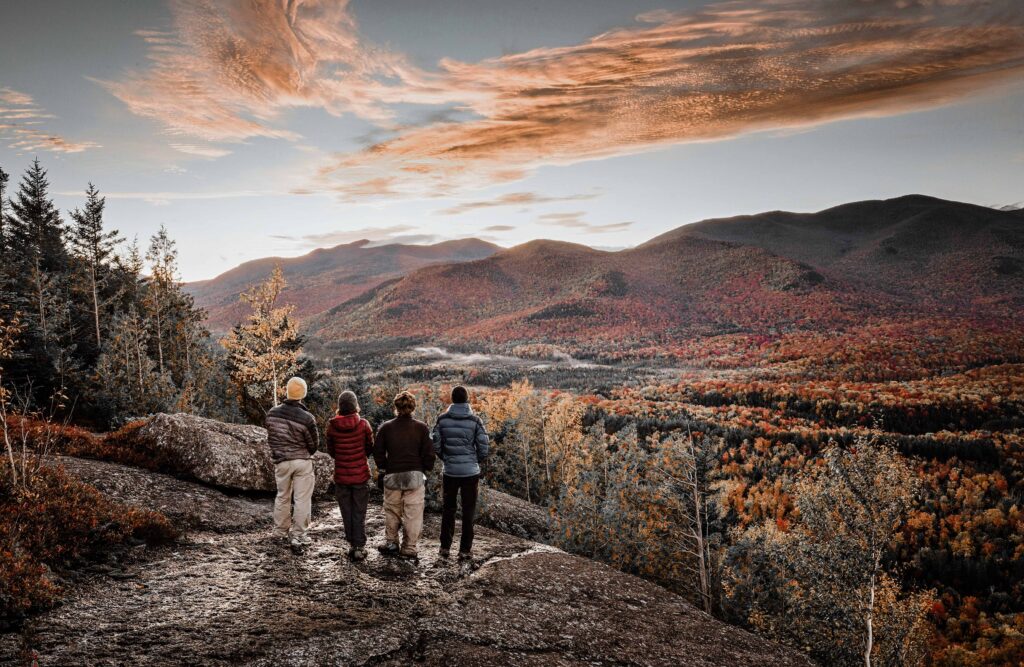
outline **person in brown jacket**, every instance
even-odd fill
[[[435,456],[429,426],[411,416],[416,406],[415,396],[404,390],[394,398],[395,418],[381,425],[375,439],[374,458],[379,471],[384,477],[385,545],[378,549],[385,555],[396,555],[415,560],[417,556],[417,543],[422,529],[425,498],[426,473],[432,469]],[[402,527],[402,541],[399,547],[398,530]]]

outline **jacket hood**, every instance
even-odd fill
[[[330,425],[338,430],[347,431],[355,429],[363,418],[357,412],[349,415],[338,415],[333,417],[330,421]]]
[[[449,405],[447,412],[456,416],[465,416],[472,415],[473,411],[471,407],[468,403],[454,403]]]

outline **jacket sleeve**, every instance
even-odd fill
[[[373,455],[374,451],[374,438],[373,431],[368,422],[364,421],[365,449],[365,453],[367,457]]]
[[[387,455],[385,445],[384,428],[383,424],[377,431],[373,448],[373,455],[376,466],[382,473],[387,469]]]
[[[482,462],[489,456],[489,435],[481,419],[476,430],[475,443],[478,461]]]
[[[331,428],[330,423],[326,429],[325,437],[326,449],[327,452],[332,458],[335,457],[335,451],[333,439],[331,433]]]
[[[317,453],[319,446],[319,432],[315,417],[311,413],[308,419],[307,430],[308,434],[307,443],[307,449],[311,455]]]
[[[442,439],[440,421],[440,417],[436,421],[431,433],[431,439],[436,457],[443,462],[445,454]]]
[[[432,440],[428,428],[424,426],[421,437],[420,448],[420,455],[422,467],[424,473],[428,472],[433,468],[435,461],[435,454]]]

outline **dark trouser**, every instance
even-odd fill
[[[462,509],[462,526],[460,538],[460,552],[467,553],[471,551],[474,535],[474,517],[478,494],[479,475],[468,477],[452,477],[445,475],[443,479],[443,504],[440,543],[442,549],[450,550],[454,535],[457,498],[461,493]]]
[[[345,537],[352,548],[362,548],[366,543],[365,523],[369,494],[369,489],[365,483],[360,485],[336,485],[335,494],[338,501],[344,526]]]

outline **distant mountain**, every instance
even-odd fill
[[[1024,304],[1024,218],[1016,214],[920,196],[909,196],[891,200],[854,203],[813,214],[777,212],[685,225],[632,249],[609,253],[570,243],[537,240],[476,261],[431,266],[381,285],[308,321],[310,333],[329,339],[392,335],[472,339],[484,341],[547,340],[642,342],[683,340],[689,337],[733,332],[766,333],[804,329],[827,330],[873,317],[939,313],[1014,316]]]
[[[290,258],[273,257],[249,261],[212,279],[188,284],[185,288],[209,314],[209,325],[216,330],[226,330],[242,319],[247,311],[238,296],[252,285],[265,279],[275,266],[280,265],[288,282],[283,301],[294,304],[299,317],[309,317],[357,296],[385,282],[431,264],[464,262],[488,257],[502,248],[493,244],[473,238],[426,245],[372,245],[365,240],[314,251],[300,257]]]
[[[669,239],[695,236],[758,247],[812,266],[829,275],[871,289],[934,307],[991,308],[995,305],[1020,306],[1024,287],[1024,228],[1020,214],[918,195],[911,195],[894,199],[851,203],[811,214],[776,212],[707,221],[681,227],[649,241],[655,245]]]

